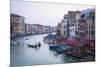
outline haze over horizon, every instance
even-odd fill
[[[56,26],[58,22],[60,22],[62,19],[65,13],[66,15],[68,11],[77,11],[77,10],[81,11],[85,9],[91,8],[95,8],[95,6],[91,6],[87,5],[88,6],[84,5],[85,6],[81,5],[76,5],[62,4],[52,3],[48,3],[34,2],[28,1],[30,2],[22,1],[11,1],[11,13],[17,14],[25,17],[25,23],[34,24],[38,24],[50,26]]]

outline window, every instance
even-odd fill
[[[95,22],[95,16],[93,16],[92,19],[93,22]]]
[[[91,31],[92,35],[94,35],[96,33],[93,31]]]
[[[85,18],[85,14],[82,14],[81,17],[82,19]]]

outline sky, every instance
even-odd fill
[[[51,3],[36,2],[28,1],[11,1],[11,13],[17,14],[25,17],[25,23],[32,24],[38,24],[50,26],[56,26],[58,23],[59,21],[60,23],[63,18],[64,14],[67,14],[68,11],[73,11],[80,10],[81,11],[85,9],[91,8],[95,8],[95,6],[85,5],[79,5],[65,4]]]

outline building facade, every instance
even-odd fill
[[[25,24],[25,34],[27,35],[31,35],[32,33],[32,29],[33,31],[32,26],[32,24]]]
[[[88,9],[84,10],[85,11],[81,13],[80,17],[81,17],[79,21],[79,33],[80,35],[79,36],[85,39],[95,41],[95,9],[86,10]]]
[[[10,30],[11,38],[13,38],[19,36],[24,36],[25,34],[25,23],[24,22],[25,18],[22,16],[21,16],[14,14],[10,14],[10,26],[11,24],[10,28],[11,32]]]
[[[89,12],[89,16],[87,16],[87,26],[86,24],[87,32],[87,39],[91,40],[95,40],[95,12]]]
[[[57,27],[56,28],[56,34],[59,36],[61,36],[62,32],[62,23],[58,23]]]
[[[74,18],[76,18],[75,29],[75,34],[78,35],[79,27],[79,22],[81,11],[78,11],[77,9],[76,13],[76,17]]]
[[[69,17],[66,13],[63,17],[63,20],[62,18],[61,23],[58,23],[58,25],[57,29],[58,27],[57,31],[59,34],[60,35],[66,37],[68,37],[70,35],[69,32]]]
[[[75,25],[70,25],[69,27],[69,31],[70,37],[75,37],[76,33],[75,35]]]
[[[76,11],[68,11],[68,13],[70,24],[74,24],[75,26],[76,22]]]

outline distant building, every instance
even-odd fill
[[[14,14],[10,14],[10,26],[11,24],[10,28],[11,30],[10,35],[11,33],[11,38],[18,37],[16,36],[21,36],[25,35],[25,24],[24,21],[26,19],[22,16],[21,16]]]
[[[32,25],[33,29],[32,27],[33,31],[33,35],[35,32],[35,34],[39,34],[48,33],[54,32],[53,29],[55,28],[48,26],[46,26],[38,24],[34,24]]]
[[[32,24],[25,24],[25,34],[27,35],[31,35],[32,33]]]
[[[48,34],[50,31],[50,26],[45,26],[45,30]]]
[[[43,26],[42,25],[38,25],[38,33],[43,33]]]
[[[32,34],[36,34],[37,30],[37,26],[33,24],[32,25]]]
[[[34,24],[32,25],[33,29],[33,30],[35,33],[36,35],[38,32],[38,28],[39,30],[38,26],[39,28],[38,24]]]
[[[56,28],[56,34],[59,36],[61,36],[62,28],[62,24],[60,23],[59,22]]]
[[[20,36],[28,35],[37,34],[50,33],[54,32],[55,31],[54,27],[41,25],[39,24],[29,24],[25,23],[25,18],[22,16],[14,14],[11,14],[10,17],[10,21],[11,25],[10,28],[11,30],[10,35],[11,33],[11,38],[12,38]]]
[[[39,34],[44,32],[44,26],[39,24],[33,24],[35,29],[35,31],[38,35]]]
[[[56,26],[54,27],[53,28],[53,32],[57,32],[57,26]]]

